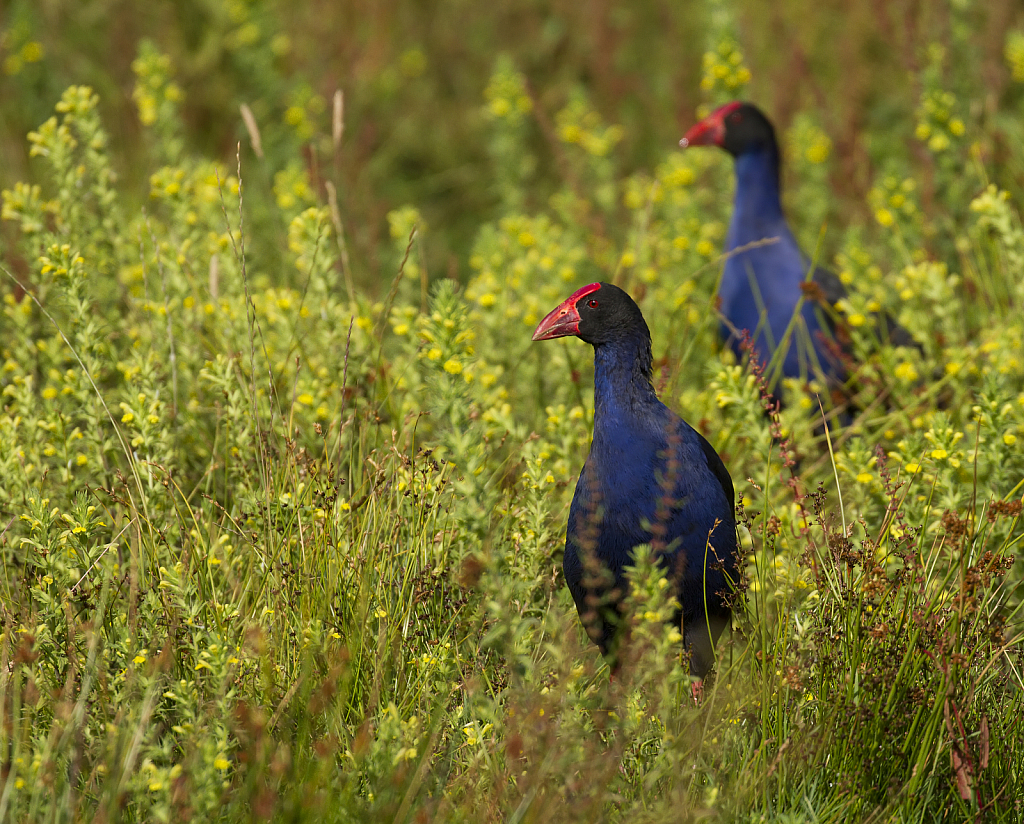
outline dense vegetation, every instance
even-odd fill
[[[0,660],[0,820],[616,821],[1019,821],[1024,811],[1024,657],[1020,649],[1024,398],[1024,16],[1008,4],[771,5],[709,0],[669,9],[650,3],[365,4],[281,4],[268,0],[135,4],[10,2],[2,36],[3,198],[0,351]],[[581,631],[559,567],[568,501],[587,448],[593,411],[589,349],[576,341],[531,345],[532,326],[574,288],[596,279],[615,281],[638,299],[652,329],[660,395],[707,436],[729,466],[740,500],[744,576],[716,675],[695,707],[663,579],[644,552],[636,563],[630,658],[615,681]],[[837,307],[863,363],[850,381],[852,421],[821,427],[833,405],[815,386],[787,385],[784,411],[766,415],[760,375],[719,348],[714,303],[733,174],[725,154],[673,149],[699,108],[748,95],[775,115],[786,148],[787,207],[806,247],[838,271],[851,296]],[[921,350],[880,346],[868,318],[885,309],[917,337]]]

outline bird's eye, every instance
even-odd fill
[[[733,123],[739,123],[742,119],[742,112],[737,111],[730,114],[729,120]]]
[[[598,307],[599,303],[596,299],[590,299],[587,303],[588,307],[593,309]]]

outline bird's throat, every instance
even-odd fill
[[[751,151],[738,156],[735,162],[736,182],[733,221],[741,219],[751,222],[762,222],[766,220],[781,219],[783,215],[781,202],[779,161],[777,151],[766,148],[756,151]]]
[[[630,427],[638,417],[643,417],[652,404],[658,403],[652,383],[652,358],[650,341],[637,337],[595,346],[595,438],[600,427],[609,426],[621,429]]]

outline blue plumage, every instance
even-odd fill
[[[719,290],[722,339],[741,357],[742,330],[749,332],[760,362],[767,366],[785,339],[788,345],[781,357],[781,375],[804,380],[821,377],[829,384],[842,384],[847,373],[829,340],[833,334],[825,306],[839,300],[846,292],[836,275],[816,266],[810,278],[817,288],[806,288],[813,265],[797,244],[784,215],[780,195],[778,147],[772,125],[756,107],[746,103],[730,103],[715,111],[688,132],[681,145],[719,145],[735,158],[736,184],[733,212],[726,241],[727,257]],[[799,317],[785,337],[799,306]],[[753,244],[741,253],[734,250]]]
[[[733,213],[726,241],[729,252],[767,238],[775,241],[730,256],[726,261],[719,291],[722,312],[731,326],[722,325],[722,336],[740,358],[742,354],[736,330],[758,331],[753,343],[763,365],[768,364],[776,348],[785,338],[790,322],[803,295],[810,263],[800,250],[782,212],[779,196],[776,160],[767,152],[752,152],[738,157],[736,162],[737,186]],[[799,322],[793,326],[782,364],[783,376],[805,380],[821,376],[841,383],[845,378],[845,370],[824,342],[832,333],[824,319],[823,309],[814,300],[804,299],[801,305]],[[762,307],[766,321],[762,323]]]
[[[691,652],[691,672],[702,677],[714,663],[713,644],[729,621],[728,579],[737,580],[737,550],[731,477],[709,442],[659,401],[651,382],[652,368],[650,333],[638,307],[626,293],[610,284],[593,284],[576,293],[543,320],[534,334],[535,340],[574,334],[595,346],[595,415],[592,447],[576,487],[570,510],[563,566],[566,580],[588,634],[606,654],[615,652],[618,606],[626,587],[625,567],[631,564],[633,548],[645,542],[663,550],[661,560],[680,604],[684,639]]]

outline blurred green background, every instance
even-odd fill
[[[255,202],[268,196],[276,174],[301,156],[326,203],[325,182],[336,184],[356,280],[371,289],[391,276],[391,256],[379,254],[388,237],[387,212],[414,203],[431,229],[423,249],[431,276],[458,274],[464,281],[468,252],[477,228],[498,212],[500,197],[488,157],[484,93],[499,56],[525,74],[536,114],[526,126],[532,151],[528,209],[543,208],[563,171],[555,114],[581,92],[605,120],[623,127],[614,158],[618,175],[653,168],[694,120],[697,107],[740,94],[764,107],[785,135],[803,112],[826,137],[828,202],[803,203],[798,190],[789,198],[790,211],[812,220],[812,242],[825,219],[845,225],[865,219],[871,182],[891,166],[922,181],[922,209],[932,211],[935,153],[914,136],[929,72],[937,73],[936,85],[954,94],[980,158],[1003,188],[1018,194],[1023,173],[1014,150],[1023,135],[1019,114],[1024,78],[1024,8],[1017,2],[822,1],[737,2],[535,2],[531,0],[387,2],[280,2],[276,0],[187,0],[138,3],[119,0],[11,0],[0,10],[0,187],[36,178],[24,135],[48,117],[63,88],[77,82],[98,90],[121,181],[143,202],[148,191],[146,145],[132,96],[134,59],[144,38],[171,57],[171,72],[183,91],[184,151],[234,164],[235,146],[241,141],[243,175]],[[256,214],[261,227],[256,247],[272,272],[274,249],[284,249],[285,227]],[[750,73],[722,80],[705,61],[730,43]],[[239,111],[249,105],[260,133],[263,157],[256,157]],[[338,89],[345,94],[341,144],[332,139],[333,98]]]
[[[575,821],[1020,821],[1024,759],[1020,634],[1024,400],[1024,226],[1024,5],[1007,2],[775,2],[281,2],[277,0],[9,0],[0,5],[0,262],[10,286],[0,289],[0,703],[0,820]],[[729,468],[742,507],[745,593],[707,701],[695,708],[678,646],[658,617],[665,598],[655,567],[638,572],[635,665],[612,683],[582,633],[559,571],[567,509],[593,423],[589,348],[529,341],[536,322],[575,288],[600,277],[634,294],[652,328],[658,393],[708,437]],[[850,287],[839,305],[861,364],[850,386],[858,418],[823,444],[815,386],[791,382],[780,420],[766,418],[754,377],[718,345],[714,299],[734,174],[725,152],[677,150],[678,137],[709,108],[737,96],[755,101],[775,119],[784,153],[785,202],[798,239]],[[919,339],[920,351],[881,345],[867,318],[887,311]],[[781,441],[800,463],[780,466]]]

